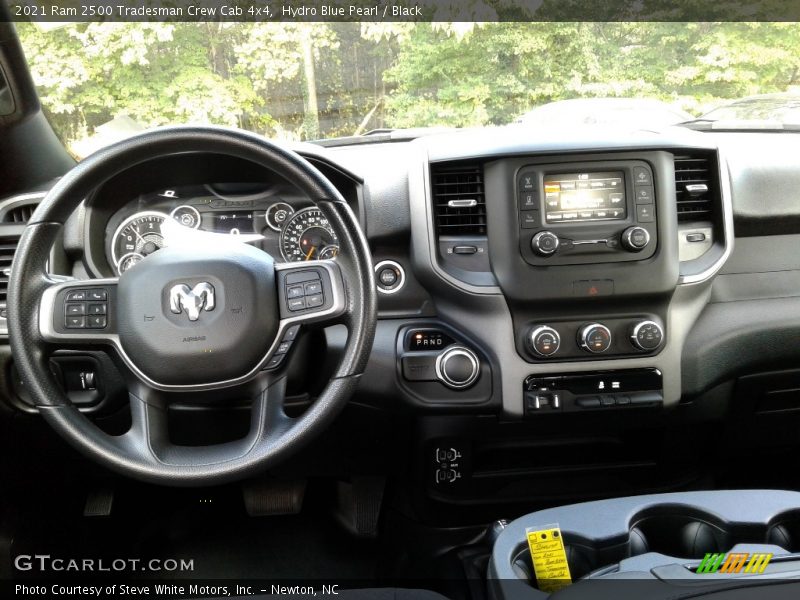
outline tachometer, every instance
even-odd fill
[[[120,275],[126,270],[134,266],[145,257],[161,248],[165,245],[161,227],[168,217],[166,214],[153,211],[147,211],[134,214],[123,221],[114,234],[111,241],[111,256],[113,265]]]
[[[306,208],[295,213],[287,219],[281,233],[280,240],[281,251],[285,260],[297,262],[325,258],[334,258],[338,250],[338,239],[328,220],[318,208]]]

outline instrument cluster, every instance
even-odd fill
[[[277,261],[294,262],[336,258],[339,251],[338,237],[325,216],[305,198],[286,194],[279,187],[249,184],[210,184],[174,187],[140,195],[112,216],[106,228],[106,254],[110,265],[117,275],[133,268],[147,256],[170,244],[175,235],[185,236],[192,243],[205,244],[214,242],[214,236],[235,237],[242,242],[256,245],[273,256]],[[192,232],[204,232],[193,237]]]

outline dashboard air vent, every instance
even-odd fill
[[[433,202],[437,233],[441,235],[486,235],[486,212],[483,171],[481,164],[461,164],[445,164],[433,165],[431,173]]]
[[[23,205],[15,206],[3,214],[2,221],[4,223],[17,223],[22,224],[27,223],[30,219],[37,206],[36,204],[25,204]]]
[[[708,220],[712,218],[715,206],[719,198],[719,184],[716,165],[716,155],[712,152],[699,152],[690,154],[674,155],[674,163],[678,220],[680,222],[703,220]]]
[[[6,304],[8,285],[11,272],[11,267],[15,252],[18,244],[18,240],[6,240],[0,242],[0,305],[5,306]]]

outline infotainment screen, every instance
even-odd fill
[[[565,174],[548,174],[544,176],[545,214],[548,223],[620,219],[626,219],[626,205],[624,175],[622,171],[573,173]]]

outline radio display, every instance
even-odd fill
[[[627,215],[624,175],[622,171],[575,173],[563,174],[548,174],[543,177],[545,209],[545,216],[548,223],[604,220],[623,220]]]

